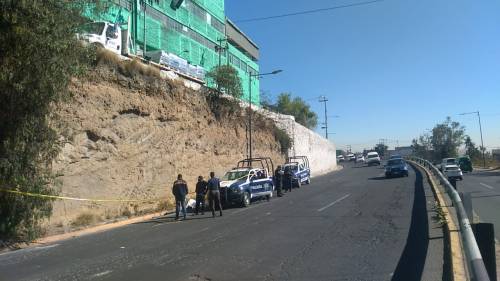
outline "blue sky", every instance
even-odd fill
[[[485,145],[489,148],[500,147],[500,0],[387,0],[377,3],[319,13],[259,22],[237,23],[241,29],[257,43],[261,50],[260,68],[263,73],[279,68],[285,71],[277,76],[266,77],[261,80],[261,90],[273,97],[284,91],[308,100],[323,122],[323,107],[315,98],[323,94],[329,98],[328,107],[329,114],[342,117],[329,119],[330,131],[336,134],[329,136],[341,150],[350,143],[354,149],[370,148],[381,138],[393,140],[390,144],[408,145],[412,139],[450,116],[464,125],[475,142],[480,143],[479,130],[476,116],[458,116],[459,113],[479,110],[482,114]],[[235,21],[245,19],[334,6],[352,3],[357,1],[333,0],[311,0],[307,1],[287,0],[256,0],[250,1],[226,0],[226,14]]]

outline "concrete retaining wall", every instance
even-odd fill
[[[307,156],[309,160],[313,177],[316,176],[328,173],[337,169],[336,152],[336,147],[334,143],[324,138],[318,134],[296,122],[293,116],[274,113],[263,109],[256,109],[256,111],[274,120],[278,127],[286,131],[293,140],[293,145],[289,152],[289,156]]]

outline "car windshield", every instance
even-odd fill
[[[84,33],[91,34],[102,34],[103,31],[105,26],[105,23],[101,22],[93,22],[95,23],[90,23],[86,24],[81,27],[81,31]]]
[[[368,158],[375,158],[379,156],[374,154],[372,155],[368,155]]]
[[[446,163],[454,163],[457,161],[454,159],[448,159],[447,158]]]
[[[393,160],[389,160],[387,165],[390,166],[401,165],[405,164],[404,163],[402,159],[391,159]]]
[[[233,180],[240,179],[247,176],[248,175],[248,171],[232,171],[228,172],[223,176],[222,180],[227,181]]]

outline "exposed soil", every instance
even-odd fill
[[[220,176],[246,156],[246,125],[244,116],[240,113],[225,115],[217,119],[211,110],[202,91],[197,91],[184,87],[182,82],[145,77],[140,75],[130,78],[122,75],[114,67],[100,66],[87,78],[74,80],[71,87],[72,99],[59,106],[58,114],[60,121],[58,126],[63,144],[62,151],[54,163],[54,170],[60,174],[60,196],[100,199],[161,199],[161,201],[145,203],[111,202],[83,202],[67,200],[59,200],[54,203],[54,212],[48,224],[48,234],[60,233],[125,216],[133,216],[167,208],[172,200],[170,188],[177,174],[181,173],[188,182],[190,191],[194,191],[194,187],[197,176],[208,177],[209,172],[213,171]],[[254,128],[254,155],[273,157],[274,163],[282,163],[284,158],[280,153],[280,146],[275,139],[270,121],[261,119]]]

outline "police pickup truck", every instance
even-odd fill
[[[272,172],[274,168],[271,158],[253,158],[239,161],[237,167],[227,172],[221,180],[221,200],[224,206],[227,206],[236,204],[245,207],[249,206],[254,199],[265,199],[269,200],[272,198],[274,189],[273,178]]]
[[[292,183],[293,187],[300,188],[302,184],[310,184],[311,180],[310,175],[311,173],[309,163],[307,156],[295,156],[293,157],[288,157],[286,162],[283,166],[283,170],[291,169],[292,175]]]

